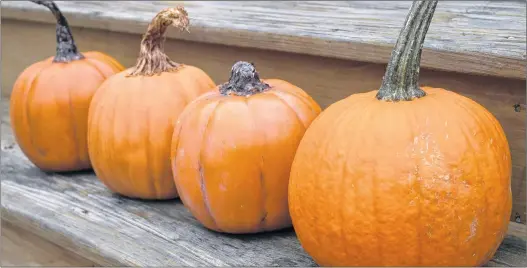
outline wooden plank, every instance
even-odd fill
[[[87,260],[68,250],[66,250],[42,238],[8,222],[2,220],[1,227],[1,259],[0,263],[3,267],[16,266],[44,266],[59,267],[63,266],[70,267],[90,267],[97,266],[92,262]]]
[[[188,9],[192,25],[190,34],[170,31],[169,37],[184,40],[298,53],[385,64],[389,58],[395,41],[412,1],[251,1],[247,2],[227,1],[58,1],[59,5],[66,15],[71,25],[76,26],[139,34],[145,33],[146,25],[161,8],[182,4]],[[442,70],[525,79],[526,1],[441,1],[438,6],[424,45],[422,66]],[[53,18],[45,8],[26,1],[2,1],[2,18],[54,23]]]
[[[224,83],[228,78],[232,64],[238,60],[247,60],[255,63],[262,77],[284,79],[304,89],[324,108],[333,103],[352,94],[377,89],[384,73],[385,65],[352,61],[273,51],[225,46],[169,39],[165,46],[166,53],[177,62],[198,66],[208,73],[216,83]],[[484,106],[498,118],[506,133],[512,154],[513,168],[512,186],[513,196],[513,211],[511,220],[515,221],[517,215],[520,222],[525,223],[526,218],[525,163],[526,139],[525,124],[526,114],[525,105],[526,101],[525,80],[473,75],[439,71],[423,68],[421,72],[421,84],[448,89],[471,98]],[[55,25],[12,20],[2,20],[1,59],[2,94],[8,97],[15,79],[22,70],[35,61],[49,57],[55,53]],[[99,50],[114,56],[127,67],[135,64],[141,36],[137,35],[82,28],[73,28],[77,42],[82,50]],[[513,107],[517,104],[522,104],[518,111]],[[121,46],[115,44],[137,44],[137,45]]]
[[[37,234],[96,263],[108,266],[316,266],[312,259],[303,251],[292,229],[275,232],[252,235],[229,235],[216,233],[205,229],[192,217],[179,200],[159,201],[139,201],[121,197],[111,193],[91,172],[62,174],[45,174],[32,165],[22,153],[13,138],[8,115],[8,105],[4,99],[2,103],[1,148],[2,192],[1,199],[3,219]],[[515,228],[505,239],[492,261],[486,266],[527,266],[525,240],[516,236],[518,232]]]
[[[521,238],[524,240],[527,240],[527,226],[524,224],[517,223],[513,222],[511,222],[509,226],[508,233],[510,235]]]
[[[484,266],[497,267],[526,267],[527,263],[526,248],[526,241],[517,237],[512,236],[508,235],[505,239],[500,246],[498,250],[491,261]]]

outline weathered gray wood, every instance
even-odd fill
[[[147,24],[161,8],[183,4],[189,12],[192,26],[190,34],[171,31],[169,37],[194,41],[283,51],[379,63],[386,63],[412,1],[245,1],[84,1],[58,1],[58,5],[65,13],[71,25],[133,33],[144,33]],[[459,72],[501,76],[525,79],[526,1],[440,1],[425,42],[422,60],[423,67]],[[25,1],[2,1],[2,19],[18,19],[54,23],[53,18],[45,8]]]
[[[32,165],[22,153],[14,140],[10,126],[7,100],[2,100],[1,142],[1,170],[2,174],[1,189],[2,218],[16,225],[29,230],[98,264],[108,266],[287,266],[317,266],[302,249],[292,229],[277,232],[253,235],[225,235],[206,230],[197,222],[178,200],[157,202],[133,200],[114,195],[102,185],[92,173],[45,174]],[[519,267],[527,265],[525,240],[509,234],[500,247],[494,258],[487,266],[506,266]],[[514,227],[512,234],[523,236],[526,226],[512,223]]]

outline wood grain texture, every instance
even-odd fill
[[[230,70],[233,63],[239,60],[251,61],[255,63],[261,77],[268,78],[277,78],[289,81],[305,90],[324,108],[335,102],[352,94],[378,89],[385,71],[385,65],[265,50],[225,46],[170,39],[165,44],[166,53],[175,61],[200,67],[209,74],[216,83],[223,83],[229,78]],[[481,104],[497,117],[504,129],[511,147],[513,166],[512,188],[513,196],[513,212],[510,220],[525,223],[526,219],[526,135],[526,114],[525,105],[526,101],[525,80],[473,75],[433,70],[422,68],[420,81],[422,85],[445,88],[469,97]],[[2,20],[1,59],[2,95],[8,96],[16,78],[23,69],[36,61],[52,56],[55,52],[55,25],[13,20]],[[93,50],[101,51],[113,56],[126,66],[135,64],[138,53],[141,36],[137,35],[74,27],[73,32],[76,37],[76,41],[82,51]],[[513,107],[520,103],[519,111]],[[124,47],[116,44],[131,44]]]
[[[66,250],[36,235],[3,220],[1,226],[1,258],[0,265],[4,267],[17,266],[23,266],[27,267],[31,266],[72,267],[92,267],[97,265],[90,261],[83,258],[68,250]]]
[[[185,40],[234,46],[273,50],[386,64],[412,1],[272,1],[142,1],[56,1],[68,19],[71,25],[130,33],[143,34],[147,25],[156,13],[163,8],[182,4],[188,9],[191,21],[191,34],[169,31],[168,37]],[[422,66],[442,70],[525,79],[526,41],[526,1],[441,1],[438,6],[424,44]],[[45,8],[26,1],[2,1],[2,18],[54,23],[53,18]]]
[[[512,222],[509,224],[508,233],[510,235],[515,236],[527,241],[527,225],[518,223]]]
[[[206,230],[192,217],[179,200],[161,201],[142,201],[125,198],[113,194],[101,184],[92,173],[45,174],[32,165],[22,153],[13,138],[7,113],[8,104],[2,100],[1,150],[2,190],[2,218],[14,224],[30,230],[59,245],[75,252],[96,263],[107,266],[287,266],[316,266],[312,260],[302,249],[292,229],[271,233],[252,235],[225,235]],[[527,265],[525,240],[509,234],[488,266],[523,266]]]

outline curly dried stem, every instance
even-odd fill
[[[248,96],[259,93],[263,92],[270,88],[269,84],[264,83],[260,80],[259,75],[252,63],[242,61],[238,61],[232,66],[229,82],[222,85],[219,88],[220,93],[224,95],[229,95]]]
[[[55,17],[57,22],[56,27],[56,41],[57,39],[56,55],[53,60],[53,62],[71,62],[71,61],[83,59],[84,57],[78,50],[73,38],[69,25],[66,19],[55,3],[52,1],[43,1],[31,0],[31,2],[47,7],[52,13]]]
[[[380,100],[396,102],[399,101],[407,101],[426,96],[426,93],[418,86],[420,67],[420,62],[423,43],[437,5],[437,0],[432,1],[414,1],[411,7],[392,54],[385,73],[382,84],[375,98]]]
[[[147,76],[158,75],[165,72],[175,71],[180,65],[169,58],[164,52],[165,33],[168,27],[172,25],[181,30],[186,30],[188,33],[189,20],[187,11],[182,7],[178,7],[174,8],[168,8],[161,11],[155,16],[149,25],[147,30],[143,37],[141,43],[139,56],[136,65],[128,75],[129,76]]]

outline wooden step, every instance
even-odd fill
[[[248,1],[244,2],[232,1],[59,1],[58,4],[72,26],[100,29],[128,33],[143,34],[147,25],[158,11],[166,7],[182,5],[188,10],[191,21],[191,34],[170,31],[169,37],[184,40],[234,46],[264,49],[386,64],[412,1],[272,1]],[[526,1],[441,1],[438,6],[424,44],[422,67],[450,71],[525,79]],[[46,8],[27,1],[2,1],[2,19],[13,19],[38,22],[55,23],[53,17]]]

